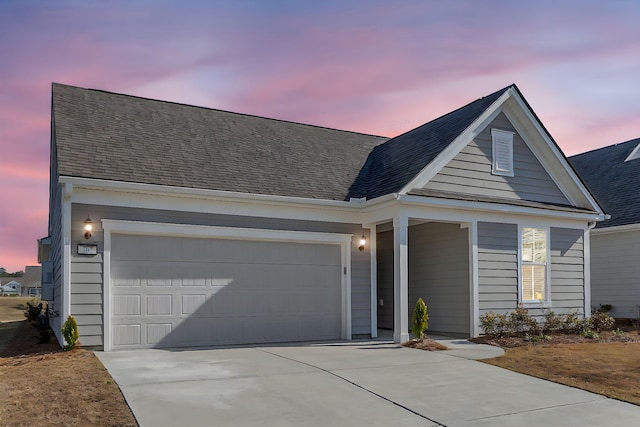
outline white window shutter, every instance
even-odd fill
[[[496,129],[491,129],[492,137],[492,174],[508,176],[513,176],[513,133]]]

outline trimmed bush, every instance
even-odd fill
[[[416,303],[413,314],[412,323],[412,332],[420,339],[424,338],[424,333],[428,326],[428,321],[429,317],[427,311],[427,307],[422,298],[419,298]]]
[[[597,332],[600,332],[604,330],[611,330],[616,320],[605,311],[596,311],[588,320],[588,324],[589,328]]]
[[[77,322],[73,316],[69,315],[62,328],[62,334],[66,342],[64,349],[66,351],[70,350],[76,347],[79,338]]]

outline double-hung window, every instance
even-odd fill
[[[543,228],[522,227],[520,235],[521,239],[520,252],[520,280],[521,302],[526,303],[536,303],[548,301],[549,291],[548,263],[549,259],[548,230]]]

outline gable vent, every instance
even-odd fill
[[[510,176],[514,176],[513,169],[513,132],[506,131],[495,129],[491,129],[492,139],[492,174],[497,175]]]
[[[640,144],[638,144],[635,148],[625,160],[625,162],[633,160],[638,159],[640,158]]]

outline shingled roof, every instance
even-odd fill
[[[625,161],[630,154],[640,143],[640,138],[569,157],[570,162],[605,212],[612,217],[608,220],[598,223],[597,228],[601,228],[633,224],[640,224],[640,192],[637,187],[640,182],[640,159]]]
[[[363,168],[350,190],[350,197],[366,197],[370,199],[399,191],[407,184],[433,160],[506,91],[513,85],[493,93],[390,140],[374,148]]]
[[[53,83],[52,111],[59,175],[180,187],[335,200],[344,200],[349,189],[372,149],[387,138],[168,102],[81,88]]]
[[[507,87],[392,139],[381,137],[235,113],[53,83],[52,117],[59,175],[180,187],[334,200],[348,200],[352,197],[373,198],[399,191],[505,92],[514,85]]]

